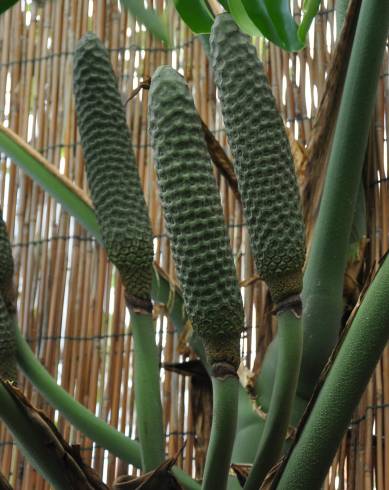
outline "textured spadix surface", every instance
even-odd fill
[[[77,45],[74,57],[74,86],[78,124],[86,163],[87,177],[103,239],[109,258],[118,268],[127,293],[141,299],[148,300],[151,286],[153,250],[152,245],[152,237],[147,210],[142,192],[122,102],[118,89],[118,84],[111,65],[108,52],[94,33],[87,33]]]
[[[8,234],[5,223],[2,217],[2,213],[0,209],[0,290],[2,294],[6,293],[6,289],[12,288],[14,269],[14,265],[11,246]]]
[[[7,305],[7,300],[13,301],[14,290],[13,283],[14,264],[13,259],[11,246],[5,223],[3,220],[0,211],[0,379],[15,381],[17,376],[16,373],[16,339],[13,327],[10,313],[10,309],[14,310],[14,305]]]
[[[223,116],[232,153],[246,219],[257,269],[261,277],[268,283],[274,301],[278,301],[301,290],[302,275],[301,270],[305,259],[304,228],[300,207],[298,191],[292,156],[282,120],[276,108],[275,101],[261,63],[251,42],[249,37],[242,33],[230,15],[225,12],[216,18],[211,35],[211,55],[215,79],[219,92]]]
[[[232,255],[229,244],[219,196],[200,122],[187,86],[182,76],[170,67],[162,65],[153,75],[150,92],[149,113],[149,128],[151,134],[161,196],[168,231],[171,238],[173,254],[188,314],[195,330],[202,337],[210,363],[227,362],[237,367],[239,362],[239,339],[243,324],[243,308]]]

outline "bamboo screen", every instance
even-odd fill
[[[19,293],[19,318],[22,331],[44,365],[66,390],[95,413],[132,437],[136,437],[132,368],[132,339],[121,285],[117,273],[107,261],[104,251],[90,235],[47,194],[2,154],[0,178],[0,203],[12,238]],[[82,153],[76,127],[72,86],[72,55],[76,41],[88,30],[93,30],[104,40],[119,80],[123,99],[161,64],[170,64],[181,71],[191,84],[199,112],[223,146],[227,144],[211,72],[201,44],[170,9],[169,25],[173,46],[167,49],[152,38],[112,0],[56,0],[33,3],[23,0],[0,18],[0,117],[3,124],[17,133],[81,188],[87,191]],[[261,43],[261,48],[273,90],[285,121],[294,137],[304,146],[308,143],[314,117],[322,94],[335,38],[334,0],[323,1],[306,49],[297,54],[290,54]],[[389,489],[389,353],[386,349],[340,448],[326,482],[325,489]],[[242,341],[242,354],[248,367],[257,369],[274,332],[265,286],[256,279],[240,208],[223,177],[217,176],[239,276],[242,281],[247,326]],[[162,369],[161,374],[163,401],[166,417],[166,447],[171,455],[187,443],[178,461],[186,471],[199,476],[203,462],[209,414],[207,396],[199,397],[188,377]],[[366,269],[388,249],[389,204],[387,184],[389,64],[386,51],[369,148],[370,164],[365,174],[369,215],[369,231],[362,269]],[[142,91],[127,104],[127,115],[155,237],[155,260],[174,281],[174,270],[159,204],[147,127],[147,91]],[[57,423],[66,440],[79,444],[82,455],[110,484],[117,474],[132,470],[71,427],[60,415],[46,404],[21,375],[20,386],[36,406],[43,407]],[[49,488],[19,453],[3,425],[0,431],[1,470],[16,489]],[[156,308],[157,336],[163,362],[176,363],[190,357],[161,310]],[[301,2],[295,0],[294,11],[299,18]],[[157,7],[162,9],[162,0],[157,0]]]

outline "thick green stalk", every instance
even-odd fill
[[[279,490],[315,490],[320,488],[349,422],[370,378],[389,337],[389,258],[386,259],[366,294],[339,351],[296,445],[292,451],[277,488]]]
[[[163,426],[160,387],[159,358],[155,342],[155,335],[152,314],[138,313],[131,311],[131,325],[135,348],[134,353],[134,376],[135,398],[137,417],[137,424],[141,446],[142,469],[147,473],[161,464],[165,458],[165,448],[164,444],[165,434]]]
[[[175,477],[179,483],[183,486],[184,490],[199,490],[201,489],[201,485],[194,480],[185,472],[180,468],[178,466],[174,466],[171,470],[171,472]]]
[[[303,294],[304,314],[303,318],[304,332],[304,347],[301,378],[303,382],[299,387],[299,392],[305,396],[309,397],[337,339],[342,311],[342,299],[343,283],[351,226],[366,147],[368,134],[375,102],[376,89],[388,31],[389,15],[389,2],[380,2],[376,0],[363,0],[358,22],[335,133],[322,200],[304,280]]]
[[[54,380],[34,355],[21,333],[15,322],[16,339],[17,347],[17,360],[20,367],[28,378],[46,399],[68,419],[74,426],[100,445],[104,447],[125,461],[138,467],[141,467],[140,449],[139,443],[130,439],[100,419],[78,402],[63,389]]]
[[[235,437],[238,406],[239,381],[237,377],[229,375],[223,378],[212,376],[213,392],[213,417],[210,441],[206,461],[204,472],[202,490],[224,490],[227,484],[233,444]]]
[[[286,310],[278,314],[278,350],[276,374],[269,408],[265,424],[252,469],[245,483],[244,490],[258,490],[268,472],[277,462],[281,456],[288,428],[298,381],[302,351],[303,334],[301,320],[292,310]]]
[[[43,430],[40,430],[38,425],[31,423],[31,419],[27,416],[25,412],[7,390],[1,382],[0,385],[0,417],[14,436],[19,447],[32,464],[56,490],[70,490],[74,488],[71,482],[66,476],[68,468],[65,461],[61,460],[56,454],[51,445],[47,443]]]

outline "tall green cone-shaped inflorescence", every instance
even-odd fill
[[[87,177],[103,239],[109,258],[119,270],[127,295],[138,300],[148,301],[151,287],[153,250],[151,229],[137,170],[124,110],[117,83],[109,58],[108,52],[94,33],[87,33],[80,41],[75,51],[74,60],[74,87],[79,130],[86,162]]]
[[[225,12],[216,18],[211,35],[211,55],[215,79],[219,92],[224,120],[229,141],[234,158],[238,181],[258,273],[268,283],[273,299],[276,303],[292,295],[300,292],[302,284],[302,267],[305,259],[304,228],[299,202],[299,197],[293,161],[287,136],[261,63],[248,36],[242,33],[230,15]]]
[[[16,381],[17,377],[16,360],[16,339],[14,329],[12,323],[12,316],[15,312],[15,291],[13,281],[14,265],[11,246],[5,223],[0,212],[0,379],[5,380]]]
[[[232,255],[229,246],[219,195],[213,175],[209,156],[203,134],[200,119],[195,109],[192,97],[184,80],[176,71],[167,66],[161,66],[153,76],[150,91],[149,114],[149,125],[157,167],[158,180],[168,231],[171,237],[173,253],[187,311],[194,329],[203,339],[208,358],[211,364],[226,362],[237,368],[239,363],[239,339],[243,324],[243,308]]]

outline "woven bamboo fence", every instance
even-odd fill
[[[41,361],[62,386],[89,409],[131,437],[136,437],[136,418],[132,380],[132,338],[121,285],[117,273],[108,262],[104,250],[46,193],[2,154],[0,164],[0,202],[12,240],[17,273],[19,318],[22,331]],[[104,40],[119,80],[123,100],[161,64],[170,64],[181,71],[192,86],[197,107],[201,116],[223,146],[227,144],[210,68],[201,44],[171,9],[167,10],[173,47],[166,49],[122,10],[116,0],[52,0],[40,4],[23,0],[0,18],[0,120],[41,153],[80,188],[87,192],[83,159],[75,118],[72,84],[72,56],[76,41],[88,30],[93,30]],[[333,0],[323,1],[307,48],[296,54],[289,54],[273,46],[258,42],[277,102],[292,135],[304,148],[309,142],[313,122],[324,88],[336,34]],[[387,347],[340,447],[325,483],[325,489],[389,489],[389,351]],[[176,372],[162,369],[161,378],[166,427],[166,449],[171,455],[186,444],[177,464],[196,477],[201,475],[210,420],[210,407],[208,387]],[[239,277],[242,282],[247,325],[242,340],[242,355],[248,367],[257,370],[274,330],[265,286],[256,278],[240,207],[225,178],[217,175]],[[377,104],[369,145],[369,165],[364,175],[368,199],[369,220],[367,245],[358,266],[363,276],[388,248],[389,207],[387,170],[389,121],[389,66],[387,49],[377,97]],[[142,91],[127,103],[127,115],[155,238],[155,260],[174,281],[174,269],[161,213],[147,127],[147,91]],[[111,484],[116,475],[134,471],[72,428],[62,416],[47,405],[22,375],[19,384],[34,405],[44,408],[70,443],[78,444],[84,458]],[[42,490],[50,488],[22,457],[5,428],[0,426],[0,469],[16,489]],[[176,363],[194,357],[183,340],[177,337],[162,308],[156,307],[157,337],[163,363]],[[294,13],[299,18],[301,2],[294,0]],[[163,0],[156,0],[153,5],[163,11]],[[302,182],[306,175],[302,164],[299,169]],[[357,295],[357,285],[354,281],[353,295]]]

